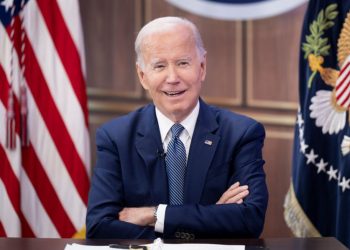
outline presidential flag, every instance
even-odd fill
[[[191,13],[209,18],[224,20],[248,20],[266,18],[282,14],[291,10],[308,1],[306,0],[294,0],[290,1],[286,0],[165,0],[175,6]]]
[[[90,163],[88,118],[85,82],[84,52],[78,0],[0,0],[0,168],[0,237],[71,237],[84,228],[89,180]]]
[[[285,220],[296,236],[304,237],[315,236],[334,236],[350,248],[350,131],[349,127],[350,93],[350,1],[338,0],[310,0],[306,14],[301,38],[299,87],[300,91],[299,101],[300,103],[295,130],[292,178],[291,185],[285,200]]]

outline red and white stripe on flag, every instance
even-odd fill
[[[350,56],[348,56],[342,66],[340,72],[339,76],[336,82],[336,88],[335,86],[336,94],[336,101],[338,105],[345,108],[349,108],[350,104]]]
[[[85,221],[90,171],[90,159],[87,102],[85,81],[84,52],[78,0],[26,0],[23,8],[14,12],[12,25],[1,22],[0,27],[0,218],[0,237],[71,237],[84,227]],[[10,85],[14,89],[13,107],[15,118],[15,148],[9,149],[6,145],[6,120]],[[21,105],[20,96],[21,86],[25,86],[26,92],[27,126],[30,145],[21,147]],[[0,13],[10,13],[13,4],[20,6],[21,0],[0,0]],[[11,28],[15,31],[11,39]]]

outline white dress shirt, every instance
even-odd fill
[[[179,137],[183,143],[185,147],[186,153],[186,162],[188,159],[189,151],[194,130],[198,116],[199,112],[199,107],[200,105],[198,100],[197,104],[191,113],[180,123],[184,128],[182,132]],[[164,152],[167,152],[167,148],[172,136],[171,128],[173,125],[175,123],[168,118],[156,108],[155,110],[161,136],[162,143]],[[157,211],[157,220],[155,224],[155,231],[160,233],[164,233],[165,210],[167,205],[163,204],[159,204]]]

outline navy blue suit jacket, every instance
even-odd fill
[[[229,111],[208,105],[200,100],[200,109],[190,147],[186,172],[185,182],[184,205],[176,206],[168,205],[166,211],[163,238],[173,238],[180,233],[190,234],[197,238],[228,238],[259,237],[263,227],[268,198],[268,194],[263,167],[262,150],[265,134],[263,126],[252,119]],[[152,227],[144,227],[124,222],[118,220],[118,212],[125,207],[133,207],[152,206],[160,204],[168,204],[168,188],[167,177],[160,134],[153,103],[127,115],[108,122],[98,129],[96,134],[97,160],[89,196],[87,216],[87,238],[154,238],[159,237]],[[249,186],[249,194],[242,204],[227,204],[219,205],[215,204],[226,190],[236,181]]]

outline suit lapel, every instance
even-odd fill
[[[165,203],[165,205],[168,201],[168,188],[167,179],[164,160],[160,153],[163,150],[160,135],[159,128],[156,117],[154,105],[148,105],[142,113],[140,120],[138,124],[136,136],[135,143],[136,150],[145,163],[145,167],[147,167],[149,175],[145,177],[150,180],[150,185],[152,194],[153,204]]]
[[[207,172],[214,156],[217,147],[220,139],[221,138],[213,133],[219,128],[214,115],[210,110],[208,106],[202,101],[200,103],[200,109],[194,132],[193,137],[191,143],[187,167],[186,173],[185,188],[185,203],[198,203],[201,197],[203,188],[205,183]]]

